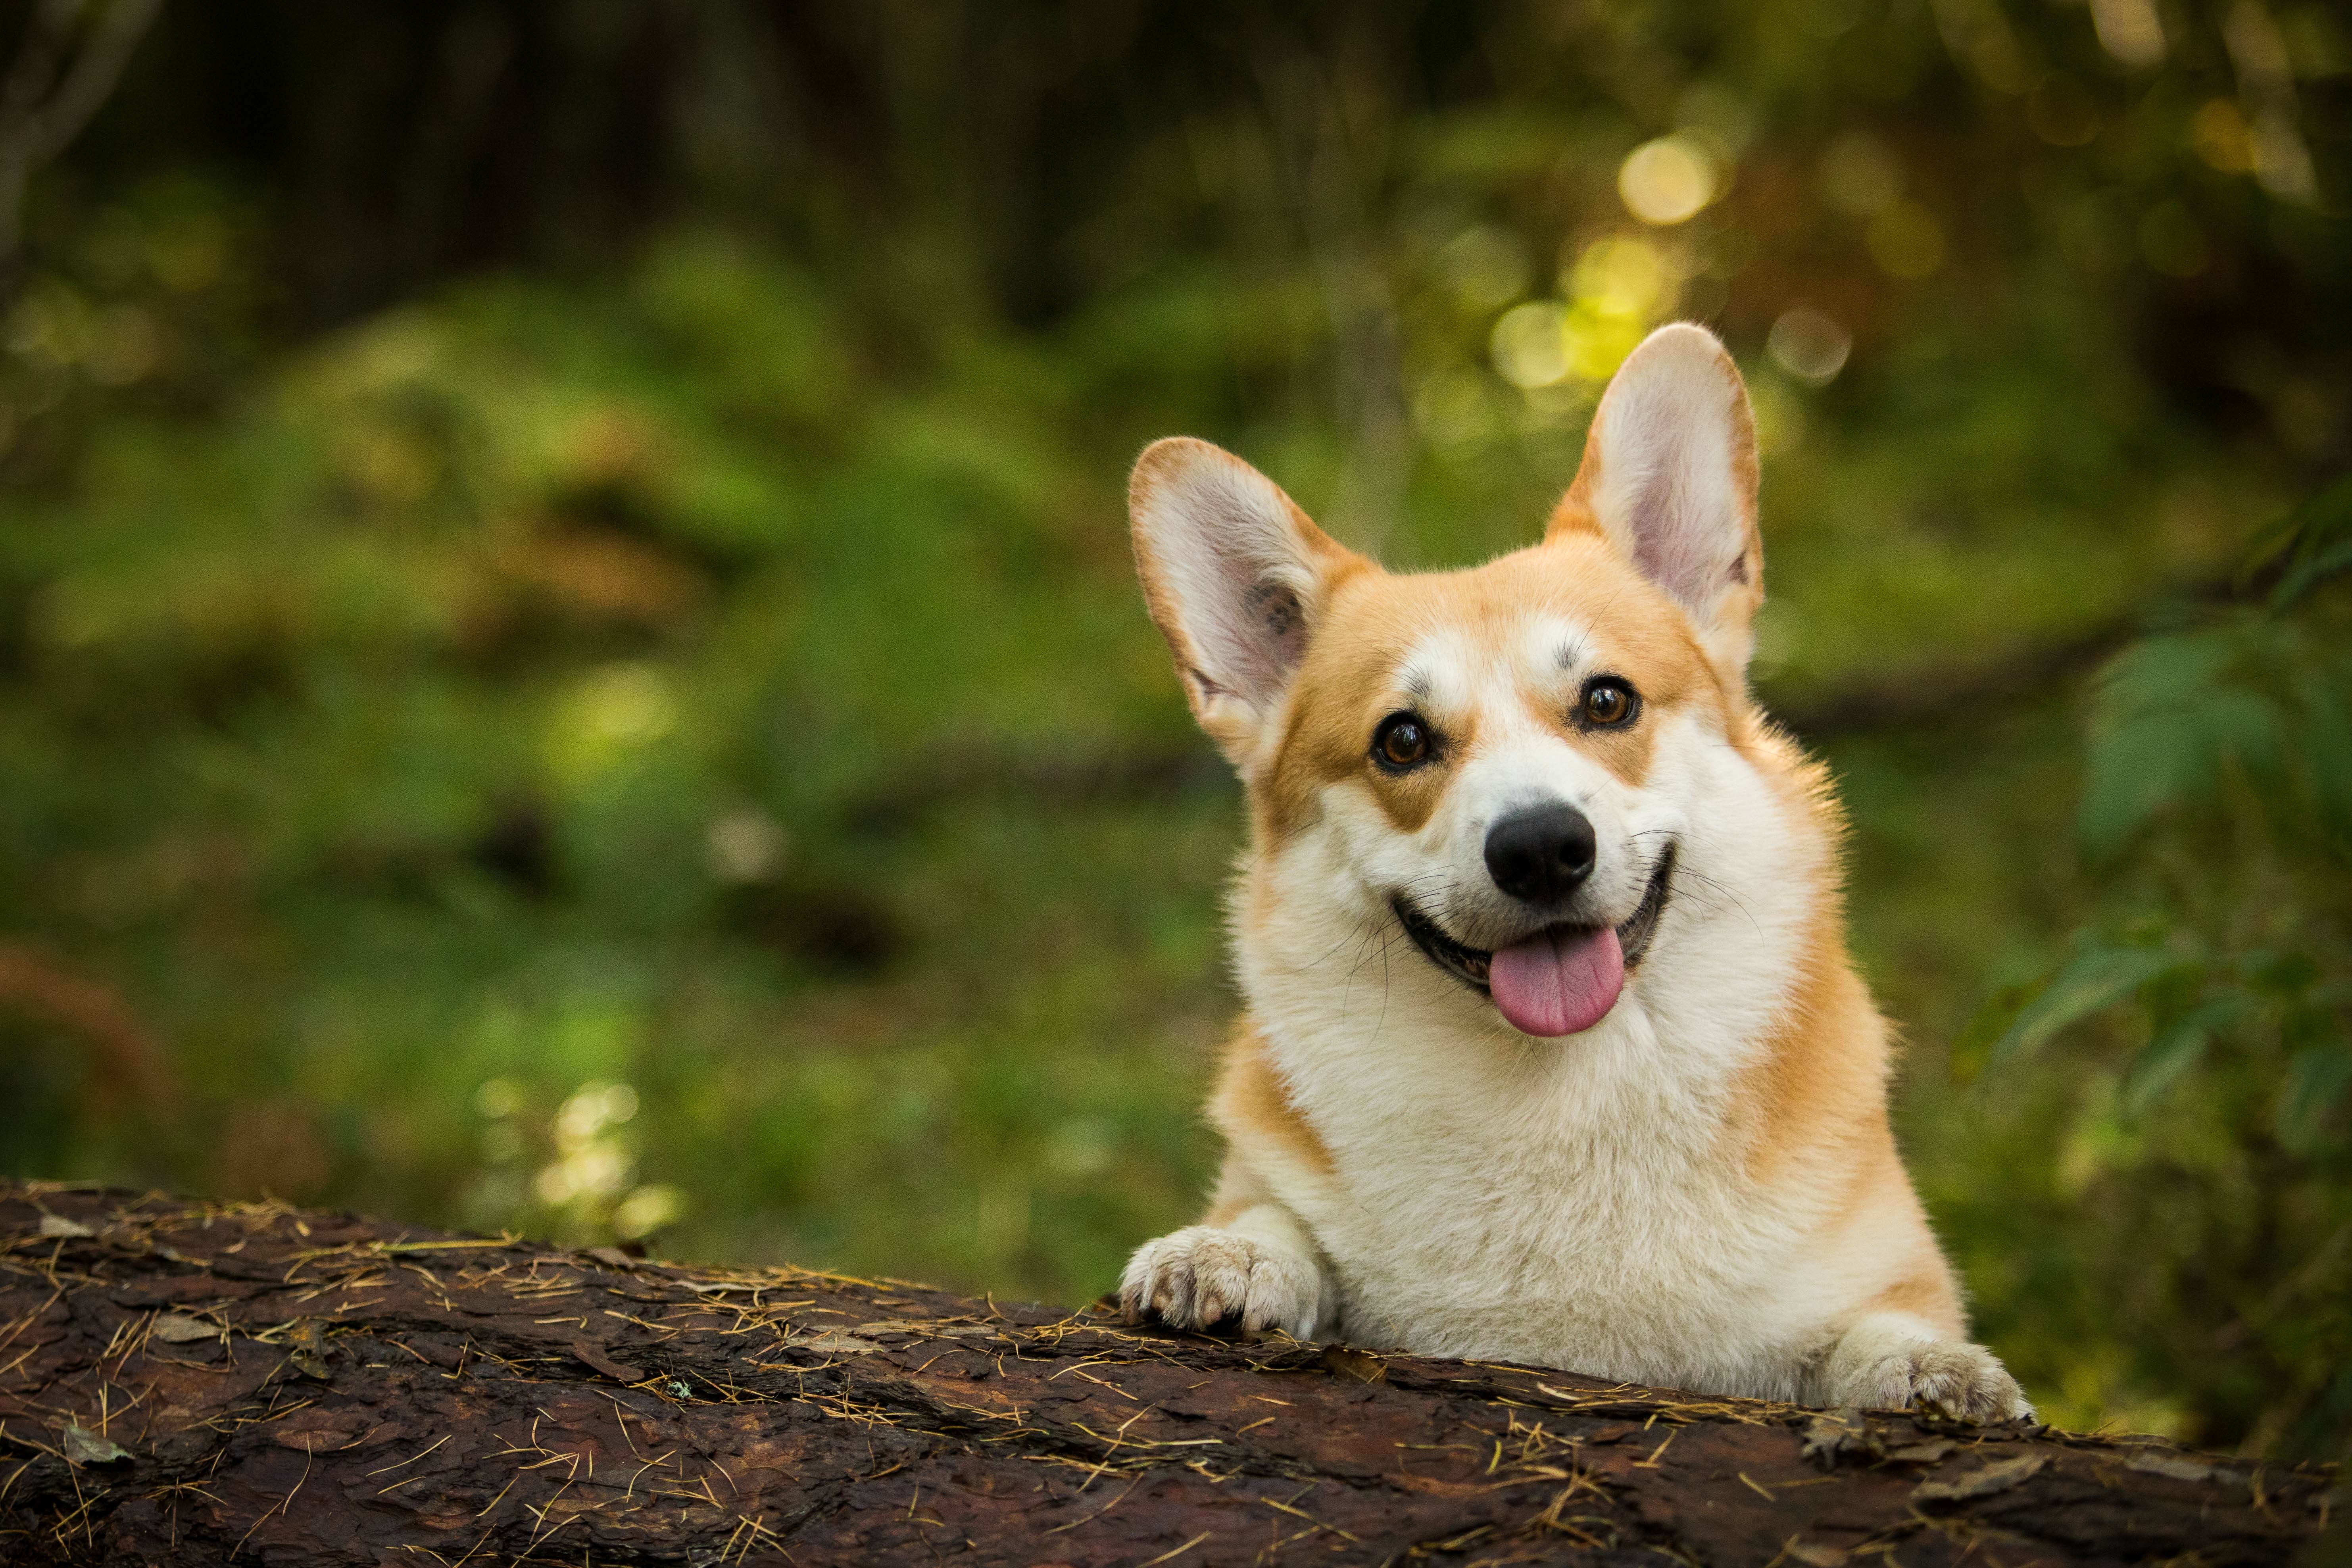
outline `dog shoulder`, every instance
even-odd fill
[[[1885,1088],[1892,1059],[1889,1026],[1878,1012],[1844,947],[1840,921],[1825,915],[1811,932],[1789,1000],[1733,1099],[1752,1110],[1744,1146],[1746,1178],[1794,1211],[1812,1213],[1823,1282],[1840,1281],[1848,1299],[1832,1315],[1843,1318],[1856,1310],[1900,1311],[1955,1338],[1965,1332],[1966,1314],[1957,1279],[1940,1249],[1902,1160],[1890,1123]]]
[[[1234,1152],[1265,1173],[1325,1178],[1334,1174],[1335,1165],[1328,1147],[1300,1109],[1297,1098],[1274,1061],[1268,1043],[1255,1022],[1245,1016],[1238,1022],[1230,1039],[1208,1107],[1208,1120]]]

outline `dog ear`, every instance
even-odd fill
[[[1170,646],[1195,717],[1238,768],[1251,769],[1298,665],[1337,573],[1361,560],[1323,533],[1281,489],[1250,465],[1206,441],[1180,437],[1159,440],[1143,451],[1131,475],[1129,498],[1138,570],[1150,612]]]
[[[1753,419],[1743,380],[1720,342],[1703,327],[1681,322],[1654,331],[1625,361],[1608,387],[1593,420],[1577,476],[1548,525],[1547,539],[1581,531],[1599,531],[1687,611],[1711,658],[1741,687],[1753,643],[1751,619],[1762,601],[1762,555],[1757,520],[1758,465]]]

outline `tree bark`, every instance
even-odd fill
[[[1130,1330],[1095,1309],[1066,1313],[802,1269],[703,1270],[385,1225],[341,1215],[36,1184],[0,1187],[0,1563],[352,1564],[498,1563],[1180,1564],[1590,1562],[1724,1563],[2284,1563],[2325,1524],[2331,1472],[2199,1456],[2154,1438],[2085,1437],[2027,1425],[1976,1428],[1922,1414],[1840,1413],[1614,1385],[1555,1372],[1258,1339],[1244,1342]]]

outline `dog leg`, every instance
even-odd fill
[[[1328,1319],[1325,1305],[1330,1296],[1311,1236],[1301,1222],[1276,1203],[1261,1201],[1223,1224],[1191,1226],[1143,1245],[1133,1256],[1122,1279],[1119,1300],[1126,1321],[1137,1323],[1149,1310],[1173,1328],[1194,1331],[1235,1317],[1247,1331],[1274,1326],[1305,1341]]]
[[[1825,1405],[1897,1409],[1930,1405],[1967,1420],[1983,1422],[2032,1417],[2033,1412],[2020,1386],[1996,1356],[1980,1345],[1939,1335],[1926,1322],[1904,1312],[1866,1312],[1845,1328],[1813,1371],[1810,1393],[1813,1402]]]

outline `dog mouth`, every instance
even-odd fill
[[[1494,1001],[1510,1023],[1527,1033],[1546,1037],[1578,1033],[1598,1022],[1613,1006],[1625,973],[1645,955],[1670,894],[1676,851],[1671,843],[1659,857],[1634,913],[1614,927],[1560,924],[1546,927],[1498,951],[1480,950],[1456,941],[1401,893],[1391,903],[1404,931],[1433,964]]]

